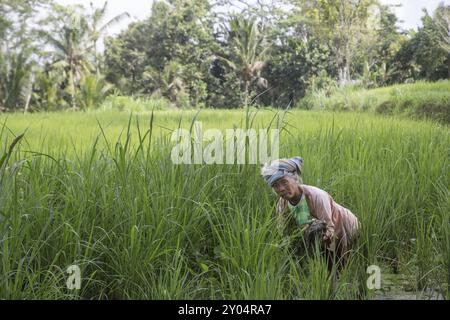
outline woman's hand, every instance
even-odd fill
[[[334,234],[331,230],[327,230],[325,234],[322,239],[324,244],[329,248],[330,248],[332,244],[333,234]]]
[[[323,239],[322,239],[324,244],[328,247],[331,245],[331,240],[329,236],[325,234],[323,237]]]

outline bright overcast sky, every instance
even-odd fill
[[[400,25],[403,29],[416,28],[421,24],[422,8],[426,8],[431,14],[441,1],[446,4],[450,4],[450,0],[379,0],[384,4],[401,4],[402,6],[394,9],[399,19],[403,21]],[[116,34],[127,26],[132,21],[141,20],[149,16],[151,11],[152,0],[131,0],[127,1],[121,0],[109,0],[108,3],[109,12],[108,17],[111,18],[125,11],[131,15],[131,18],[123,21],[118,25],[112,28],[109,32],[111,34]],[[92,2],[96,8],[104,4],[105,0],[56,0],[56,2],[63,5],[76,4],[81,4],[88,8],[90,3]]]

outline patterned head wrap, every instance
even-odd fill
[[[281,159],[275,160],[270,164],[265,164],[261,170],[261,174],[265,179],[267,183],[270,187],[278,180],[282,178],[287,175],[294,176],[299,176],[302,172],[303,158],[299,157],[295,157],[288,159]]]

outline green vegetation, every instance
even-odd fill
[[[450,142],[449,129],[432,123],[387,118],[366,114],[307,111],[291,111],[284,115],[272,110],[260,111],[250,110],[252,127],[282,128],[280,156],[302,155],[305,159],[304,182],[329,191],[336,200],[356,213],[362,224],[361,239],[334,291],[327,278],[326,267],[319,257],[292,255],[291,240],[278,233],[274,216],[275,196],[260,177],[258,165],[174,165],[170,159],[170,132],[180,126],[189,129],[194,119],[202,121],[205,127],[229,128],[245,126],[245,111],[194,111],[158,111],[131,116],[118,112],[49,113],[1,116],[0,151],[6,155],[15,136],[27,129],[24,137],[13,148],[0,168],[0,299],[108,298],[167,299],[171,298],[316,299],[373,298],[375,293],[366,288],[366,266],[373,264],[381,265],[383,273],[400,272],[418,292],[431,288],[449,299],[448,275],[450,256],[449,216],[450,208],[448,157]],[[80,265],[82,276],[81,291],[71,291],[66,288],[66,268],[74,264]]]
[[[97,109],[111,95],[147,100],[153,98],[164,100],[179,108],[240,108],[250,106],[283,108],[295,106],[313,92],[338,87],[345,92],[355,85],[366,89],[420,81],[436,81],[450,78],[450,46],[448,32],[450,21],[450,9],[448,5],[440,4],[433,13],[424,12],[421,26],[416,30],[401,30],[397,25],[398,19],[390,6],[382,5],[378,0],[342,1],[332,0],[316,1],[311,6],[311,0],[278,0],[268,3],[258,2],[249,6],[234,0],[222,0],[220,4],[231,7],[238,2],[243,9],[238,13],[222,12],[219,3],[207,0],[186,0],[154,1],[148,18],[131,23],[116,36],[107,36],[108,28],[130,16],[125,12],[106,21],[108,6],[85,8],[79,5],[61,6],[50,0],[24,1],[23,0],[0,1],[0,112],[25,112]],[[442,103],[422,95],[423,100],[414,107],[421,114],[435,113]],[[382,108],[390,110],[398,107],[389,105]],[[98,50],[103,40],[104,51]]]
[[[368,265],[380,265],[387,283],[400,292],[398,281],[415,294],[428,294],[449,299],[450,227],[449,125],[450,121],[450,6],[441,3],[431,15],[425,10],[418,30],[400,30],[394,10],[376,0],[279,0],[245,5],[241,0],[185,0],[153,1],[148,18],[131,23],[116,36],[107,36],[110,27],[130,16],[125,12],[106,21],[108,7],[61,6],[50,0],[0,0],[0,299],[324,299],[372,299],[380,295],[366,287]],[[192,129],[194,121],[202,121],[203,129],[280,128],[280,158],[300,155],[305,159],[304,182],[327,190],[336,201],[351,209],[361,219],[361,236],[346,268],[336,283],[329,280],[324,260],[312,252],[306,252],[296,236],[285,238],[277,230],[274,214],[276,198],[260,176],[260,165],[174,165],[170,157],[174,143],[169,139],[176,128]],[[68,266],[79,265],[82,277],[81,290],[67,289]],[[238,2],[240,12],[221,12],[221,6],[232,7]]]
[[[298,107],[305,109],[321,109],[341,111],[372,111],[383,114],[392,115],[407,115],[414,118],[428,118],[445,123],[450,123],[450,81],[432,82],[419,82],[412,84],[404,84],[373,89],[363,89],[356,87],[347,87],[342,89],[335,87],[327,90],[316,90],[299,102]]]

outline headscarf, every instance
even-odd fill
[[[261,170],[261,173],[270,187],[278,180],[282,178],[287,175],[297,177],[302,173],[303,158],[299,157],[294,157],[289,159],[281,159],[275,160],[270,164],[265,164]]]

